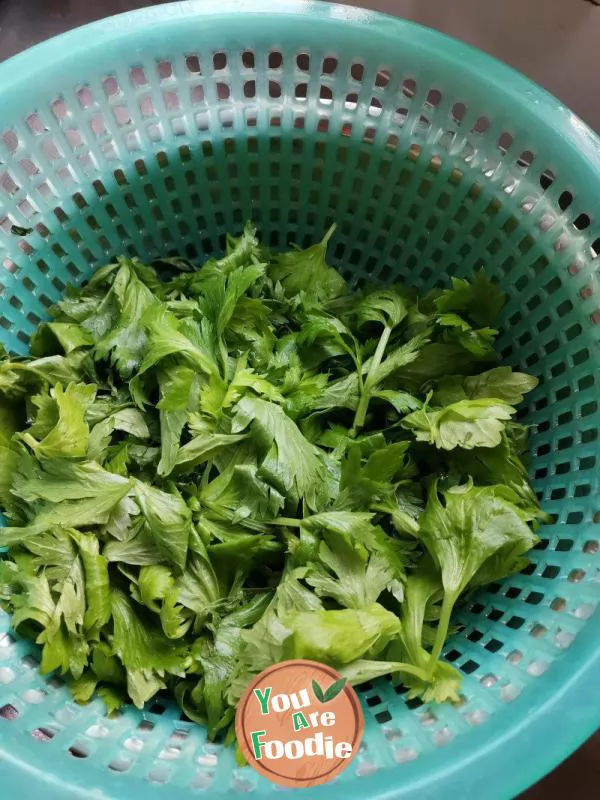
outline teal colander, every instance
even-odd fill
[[[351,278],[404,279],[422,290],[483,265],[508,294],[501,346],[507,362],[539,376],[541,384],[528,401],[523,417],[532,427],[532,479],[554,523],[545,527],[529,569],[479,593],[455,618],[465,628],[449,642],[444,655],[465,674],[460,704],[435,706],[409,700],[386,679],[361,687],[366,726],[361,752],[335,784],[303,791],[309,798],[509,798],[549,770],[594,730],[600,718],[599,522],[598,471],[600,295],[600,142],[578,118],[525,78],[484,55],[436,33],[390,17],[326,3],[222,0],[167,5],[112,18],[54,39],[0,66],[0,340],[17,354],[27,351],[29,336],[68,283],[80,283],[97,266],[124,252],[145,259],[178,252],[197,259],[223,249],[225,233],[239,231],[247,217],[257,221],[263,239],[274,248],[317,241],[333,220],[338,227],[331,249],[332,262]],[[59,678],[39,676],[37,648],[15,637],[6,615],[0,617],[0,790],[4,798],[111,799],[272,796],[281,789],[235,763],[232,751],[207,742],[204,729],[181,719],[176,707],[163,701],[107,719],[99,699],[84,708],[74,704]],[[34,229],[27,237],[11,235],[12,225]]]

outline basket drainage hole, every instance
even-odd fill
[[[15,677],[15,673],[11,668],[7,667],[0,667],[0,684],[8,684],[12,682]]]
[[[448,727],[444,727],[438,731],[437,730],[433,736],[433,740],[435,745],[440,747],[444,746],[450,742],[454,738],[454,734],[452,732]]]
[[[545,673],[550,666],[549,662],[540,660],[534,660],[530,662],[527,668],[527,673],[534,677],[538,677]]]
[[[420,724],[426,727],[433,725],[438,721],[438,718],[431,709],[427,709],[424,713],[420,715]]]
[[[574,616],[580,619],[589,619],[594,613],[596,609],[596,605],[592,603],[584,603],[572,611]]]
[[[559,575],[560,571],[560,567],[553,565],[547,565],[543,571],[541,577],[547,579],[554,579]]]
[[[491,639],[485,646],[488,651],[493,653],[498,652],[502,648],[503,644],[500,640],[495,639]]]
[[[171,777],[171,773],[166,770],[155,769],[148,773],[147,778],[148,782],[155,784],[165,784],[169,781]]]
[[[389,741],[392,742],[402,738],[404,734],[402,730],[397,728],[389,728],[384,731],[385,738]]]
[[[561,597],[557,597],[552,600],[550,605],[551,609],[558,612],[563,612],[567,604],[565,599]]]
[[[509,683],[503,687],[501,691],[501,699],[505,702],[511,702],[517,698],[521,692],[520,688],[513,684]]]
[[[529,593],[525,600],[526,603],[534,605],[538,605],[544,598],[543,594],[539,592],[534,591]]]
[[[486,721],[489,716],[488,712],[482,709],[476,709],[476,710],[466,713],[465,716],[466,721],[473,727],[480,725]]]
[[[9,721],[12,721],[18,718],[20,712],[11,704],[6,704],[0,708],[0,717]]]
[[[158,758],[162,760],[176,760],[181,757],[182,753],[180,746],[166,746],[159,752]]]
[[[530,629],[530,636],[534,638],[542,638],[546,634],[548,629],[544,625],[537,623]]]
[[[86,735],[92,738],[99,738],[97,739],[105,738],[109,732],[108,728],[100,724],[93,724],[85,731]]]
[[[32,730],[31,735],[34,740],[41,742],[47,742],[52,740],[56,734],[56,730],[48,727],[40,727]]]
[[[230,783],[230,788],[237,794],[246,794],[254,791],[255,785],[254,781],[249,774],[247,770],[243,772],[239,770],[235,770],[233,773],[232,780]]]
[[[190,788],[199,790],[208,788],[212,783],[214,779],[214,772],[202,770],[199,770],[195,776],[190,784]]]
[[[488,673],[480,679],[480,682],[484,687],[489,688],[497,683],[499,677],[492,673]]]
[[[480,631],[476,629],[472,630],[467,636],[467,640],[468,639],[473,642],[477,642],[483,638],[483,633]]]
[[[460,651],[456,650],[457,649],[451,649],[446,655],[446,660],[447,660],[452,662],[457,660],[460,656],[461,655]]]
[[[554,642],[556,646],[561,649],[567,649],[573,642],[575,638],[575,634],[574,634],[569,631],[559,628],[554,638]]]
[[[108,766],[109,770],[120,773],[126,773],[132,766],[135,760],[126,758],[117,758],[110,762]]]
[[[138,753],[142,751],[144,747],[144,741],[136,737],[129,737],[124,743],[124,748],[134,753]]]
[[[394,760],[399,763],[406,763],[410,761],[415,760],[418,756],[418,752],[413,748],[402,748],[394,751]]]
[[[356,776],[361,777],[371,775],[378,771],[379,768],[377,764],[369,761],[365,761],[359,765],[356,770]]]
[[[205,767],[216,767],[218,763],[218,757],[215,753],[205,752],[199,756],[197,760],[198,764]]]
[[[82,743],[76,743],[69,748],[68,752],[75,758],[80,759],[86,759],[89,755],[89,751],[87,747]]]
[[[39,704],[43,702],[47,694],[44,690],[38,689],[29,689],[23,694],[23,698],[27,703],[34,704]]]

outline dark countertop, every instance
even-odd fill
[[[560,99],[596,130],[600,132],[600,72],[597,55],[600,38],[600,0],[473,0],[344,0],[349,5],[364,6],[398,15],[442,31],[477,47],[504,61],[530,77]],[[0,0],[0,60],[60,32],[109,15],[141,7],[161,4],[164,0]]]
[[[600,0],[503,0],[493,3],[488,0],[345,0],[349,5],[361,5],[396,14],[440,30],[488,52],[513,66],[549,90],[596,129],[600,131],[600,72],[597,55],[600,38]],[[150,5],[160,5],[161,0],[0,0],[0,61],[38,42],[69,29],[106,16]],[[568,797],[572,800],[585,800],[598,796],[600,781],[600,732],[560,766],[522,796],[521,800],[551,800]]]

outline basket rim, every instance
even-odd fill
[[[435,761],[424,770],[422,760],[382,770],[342,786],[348,800],[360,800],[368,795],[382,800],[448,797],[453,792],[475,796],[504,799],[518,794],[556,766],[599,727],[600,717],[600,613],[586,623],[585,632],[552,667],[552,685],[530,684],[526,693],[529,704],[538,703],[533,712],[522,714],[520,697],[492,718],[479,730],[474,747],[473,736],[460,737],[450,747],[436,752]],[[219,0],[218,5],[199,0],[189,0],[144,8],[103,19],[56,36],[8,59],[0,65],[0,97],[14,99],[27,95],[26,87],[39,78],[40,68],[57,67],[118,40],[122,43],[160,25],[166,41],[170,27],[174,30],[191,22],[243,14],[265,17],[265,24],[277,26],[285,16],[344,24],[393,40],[413,43],[420,51],[441,57],[466,72],[485,73],[491,87],[531,116],[534,105],[536,118],[559,138],[573,171],[589,181],[590,169],[600,173],[600,138],[576,115],[557,99],[519,72],[475,48],[429,28],[379,12],[314,0],[280,0],[276,5],[270,0]],[[22,778],[26,774],[30,791],[42,787],[48,798],[89,795],[80,782],[57,786],[57,778],[28,762],[29,738],[0,738],[0,762],[15,767],[4,776],[6,793],[22,791]],[[313,790],[315,797],[331,800],[340,795],[338,784]],[[104,796],[122,797],[129,783],[115,780],[113,793]]]
[[[362,30],[367,28],[389,39],[401,39],[405,42],[417,37],[419,48],[446,58],[458,68],[468,60],[470,74],[485,69],[487,83],[524,110],[535,106],[535,115],[560,135],[563,145],[575,148],[589,165],[600,171],[600,136],[572,110],[541,86],[511,66],[473,46],[424,25],[382,12],[321,0],[278,0],[276,6],[269,0],[220,0],[215,5],[205,0],[177,0],[157,6],[150,6],[106,17],[72,29],[36,44],[0,63],[0,96],[24,90],[32,79],[39,76],[40,66],[51,67],[72,59],[75,54],[85,53],[112,40],[125,39],[156,28],[157,24],[178,26],[194,20],[211,19],[243,14],[265,17],[265,24],[272,18],[279,20],[285,16],[349,24]]]

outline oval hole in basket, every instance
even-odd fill
[[[31,731],[31,735],[34,740],[44,743],[52,740],[56,734],[56,730],[50,727],[39,727]]]
[[[70,748],[69,746],[68,752],[75,758],[80,759],[84,759],[89,756],[90,752],[87,746],[82,742],[75,742]]]

